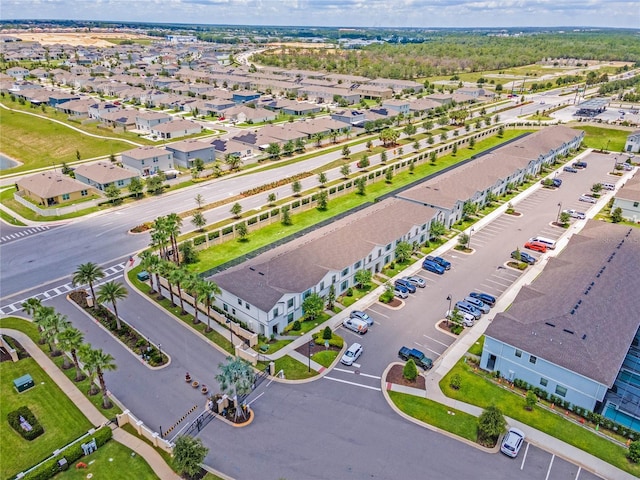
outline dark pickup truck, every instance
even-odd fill
[[[407,361],[412,358],[418,367],[419,366],[426,370],[432,369],[433,364],[432,360],[419,350],[415,349],[411,349],[404,346],[399,349],[398,355],[402,360]]]

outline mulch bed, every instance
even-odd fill
[[[439,328],[455,335],[456,334],[452,332],[451,329],[454,325],[453,323],[449,322],[446,321],[448,320],[442,320],[438,325]]]
[[[329,348],[325,348],[324,344],[323,343],[319,344],[314,344],[311,348],[311,355],[315,354],[322,351],[329,350],[340,351],[340,349],[336,347],[330,345]],[[296,352],[308,358],[309,351],[309,347],[307,343],[302,346],[297,348]]]
[[[390,307],[398,307],[402,305],[402,301],[396,297],[394,297],[390,302],[386,303],[383,304]]]
[[[387,382],[420,389],[426,389],[426,381],[424,377],[420,374],[412,383],[403,377],[403,365],[394,365],[389,371],[385,380]]]

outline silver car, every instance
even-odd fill
[[[395,288],[394,291],[394,295],[400,298],[404,299],[408,298],[408,292],[404,289]]]
[[[406,281],[411,283],[417,287],[421,288],[425,288],[426,287],[426,283],[424,279],[420,277],[414,276],[410,276],[408,277],[403,277],[402,279]]]
[[[358,343],[353,343],[347,350],[341,359],[341,363],[349,366],[353,364],[359,357],[362,354],[363,350],[362,346]]]
[[[489,313],[490,309],[490,307],[480,300],[476,298],[468,296],[469,297],[465,297],[464,301],[472,305],[482,312],[484,314],[485,314]]]
[[[578,219],[584,219],[586,218],[586,214],[573,209],[568,209],[570,210],[564,210],[563,214],[564,213],[570,214],[569,215],[570,217]]]
[[[356,318],[364,321],[370,326],[374,325],[374,320],[365,312],[363,311],[355,310],[350,313],[350,318]]]
[[[579,197],[579,201],[581,201],[594,204],[597,203],[597,199],[594,197],[588,194],[584,194]]]

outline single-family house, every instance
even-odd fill
[[[382,107],[388,110],[392,116],[397,116],[398,114],[402,114],[405,116],[409,115],[410,111],[410,102],[407,100],[403,100],[389,99],[382,102]]]
[[[635,223],[640,222],[640,173],[637,172],[616,192],[611,212],[620,207],[622,211],[622,217]]]
[[[330,116],[333,120],[348,124],[350,126],[363,126],[366,121],[365,112],[356,110],[347,109],[343,110],[332,111]]]
[[[216,158],[214,147],[209,143],[196,140],[185,140],[183,141],[177,142],[165,145],[165,148],[173,154],[174,163],[185,168],[190,168],[194,166],[194,161],[198,158],[202,160],[205,164],[208,163],[214,162]]]
[[[251,146],[232,140],[217,138],[211,141],[211,144],[214,148],[216,152],[216,156],[224,159],[227,155],[232,156],[236,156],[242,158],[248,158],[255,155],[255,150]]]
[[[259,99],[261,95],[259,92],[253,91],[234,91],[232,98],[235,104],[242,104],[251,102]]]
[[[131,181],[131,179],[139,177],[138,173],[132,170],[123,168],[108,162],[96,162],[98,163],[82,164],[75,168],[74,172],[76,180],[103,191],[110,185],[114,185],[120,189],[125,188]]]
[[[157,125],[151,128],[151,134],[163,139],[167,139],[178,138],[199,133],[202,131],[203,127],[198,123],[192,121],[181,119],[177,119],[169,122],[165,122]]]
[[[632,132],[628,135],[625,144],[624,151],[630,153],[640,153],[640,130]]]
[[[136,116],[136,129],[145,132],[151,132],[152,129],[158,125],[172,121],[173,117],[167,114],[161,112],[147,111],[139,111]]]
[[[11,67],[6,70],[6,74],[12,77],[17,80],[24,80],[25,78],[29,76],[29,70],[23,67],[17,66],[13,67]]]
[[[72,201],[81,199],[95,193],[94,189],[81,182],[70,177],[54,171],[46,171],[18,179],[16,183],[17,189],[16,194],[25,197],[38,204],[46,207]]]
[[[147,176],[155,174],[161,171],[168,171],[174,169],[173,156],[172,152],[167,150],[151,146],[145,146],[126,151],[121,154],[121,158],[123,165],[136,171],[142,176]]]
[[[225,119],[237,123],[259,123],[276,120],[277,116],[275,112],[259,107],[253,108],[242,105],[238,105],[228,109],[223,112]]]

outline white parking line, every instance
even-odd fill
[[[508,287],[511,285],[509,284],[504,284],[490,279],[486,279],[486,281],[493,283],[494,283],[503,287]]]
[[[521,465],[520,470],[523,470],[524,465],[526,460],[526,458],[530,444],[528,442],[523,456],[523,457]]]
[[[440,344],[447,348],[449,347],[449,344],[444,343],[438,340],[428,336],[425,334],[423,334],[424,337],[435,342]]]
[[[545,480],[548,480],[551,472],[551,470],[555,456],[555,454],[552,454],[551,460],[549,466]]]
[[[332,369],[335,371],[343,372],[344,373],[355,374],[357,373],[353,370],[348,370],[341,368],[336,367]],[[376,379],[382,379],[380,378],[382,377],[369,374],[361,373],[361,372],[357,375],[364,377]],[[359,364],[354,363],[353,366],[357,368],[361,368]]]
[[[326,375],[322,378],[326,379],[341,383],[357,386],[359,387],[377,391],[381,391],[381,388],[377,387],[374,387],[344,380],[335,378]]]
[[[497,291],[501,293],[504,291],[499,289],[494,286],[489,285],[482,283],[484,284],[480,284],[480,286],[485,288],[485,289]]]
[[[368,309],[376,314],[383,317],[389,319],[390,317],[378,311],[371,308]]]
[[[578,468],[576,475],[575,480],[578,480],[579,476],[581,472],[581,468],[579,465]]]

